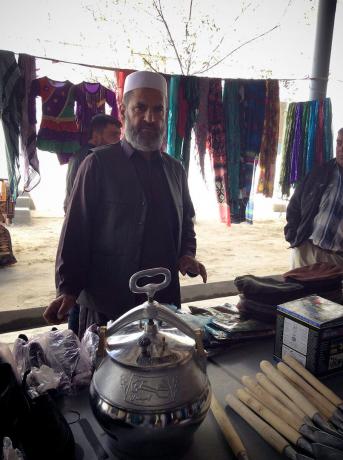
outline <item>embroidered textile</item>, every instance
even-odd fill
[[[70,81],[60,82],[53,81],[47,77],[43,77],[32,81],[29,102],[29,119],[30,123],[36,123],[36,113],[35,98],[39,95],[42,99],[42,119],[37,138],[37,147],[41,150],[49,151],[55,153],[72,153],[79,150],[80,146],[80,137],[74,114],[75,91],[75,87]]]
[[[225,132],[225,125],[223,104],[222,97],[222,84],[220,79],[210,79],[209,87],[208,110],[208,120],[209,138],[208,136],[209,151],[215,176],[215,182],[217,199],[219,206],[221,221],[229,225],[231,224],[228,191],[227,166]]]
[[[81,145],[87,145],[89,138],[89,128],[92,117],[100,113],[105,113],[105,102],[111,107],[111,115],[118,120],[118,110],[115,92],[106,88],[99,83],[93,83],[83,82],[75,86],[75,98],[77,102],[76,111],[76,120],[80,133]]]

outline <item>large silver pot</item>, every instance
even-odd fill
[[[90,400],[94,414],[107,433],[111,435],[115,449],[127,456],[157,456],[169,449],[169,453],[175,452],[176,445],[183,449],[189,445],[193,434],[205,417],[210,406],[211,390],[206,371],[206,355],[204,350],[200,331],[192,328],[168,308],[152,300],[155,292],[167,286],[170,281],[170,271],[163,268],[157,268],[136,273],[130,280],[130,288],[134,293],[145,292],[148,296],[147,302],[131,310],[112,323],[107,332],[107,355],[94,374],[90,389]],[[163,274],[165,278],[161,284],[148,284],[142,287],[137,285],[138,278]]]

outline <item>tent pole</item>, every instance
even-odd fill
[[[310,93],[309,100],[322,99],[326,97],[327,85],[329,73],[333,31],[335,19],[336,6],[337,0],[319,0],[316,31],[315,45],[311,77],[316,79],[310,81]]]

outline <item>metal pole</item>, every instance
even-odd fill
[[[328,80],[330,63],[331,50],[337,0],[319,0],[319,4],[318,8],[316,34],[311,78],[318,78],[318,80],[310,80],[310,100],[318,99],[322,99],[326,97],[327,84]]]

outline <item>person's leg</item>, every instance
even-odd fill
[[[330,252],[324,250],[318,247],[313,245],[309,240],[304,243],[298,247],[292,249],[292,259],[291,261],[292,269],[321,262],[329,263],[343,267],[343,255]]]
[[[296,248],[292,248],[291,260],[291,268],[293,269],[304,266],[310,265],[319,261],[315,257],[314,246],[308,241],[306,241]]]
[[[343,255],[334,253],[328,252],[320,248],[316,248],[317,260],[317,262],[324,262],[343,267]]]

